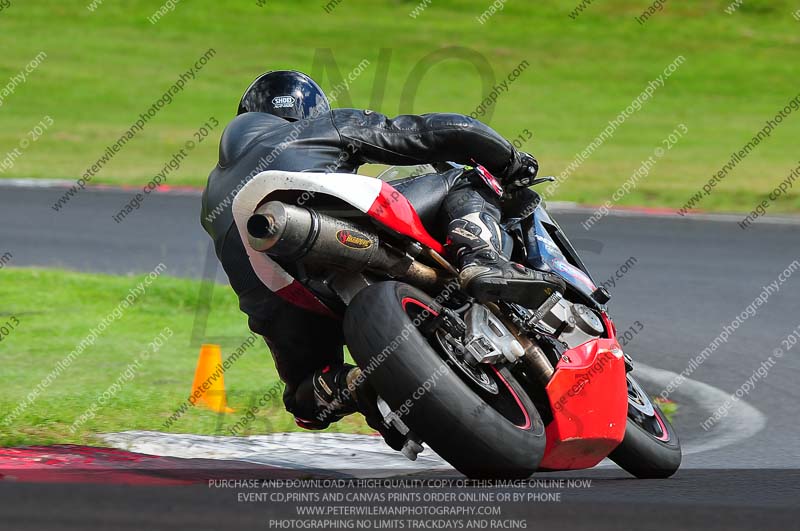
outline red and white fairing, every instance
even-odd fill
[[[294,304],[308,310],[327,315],[333,314],[314,294],[283,269],[280,265],[265,254],[252,249],[248,243],[247,222],[259,205],[267,201],[269,195],[277,191],[290,190],[305,192],[312,197],[317,194],[329,195],[340,199],[398,233],[408,236],[440,253],[444,250],[442,244],[429,235],[413,207],[404,196],[387,183],[378,179],[357,174],[335,173],[311,173],[270,170],[258,174],[239,191],[233,202],[233,214],[236,225],[252,266],[259,279],[272,291]]]

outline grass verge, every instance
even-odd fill
[[[221,125],[201,142],[192,135],[213,116],[224,124],[231,118],[243,90],[256,75],[269,69],[292,68],[312,72],[328,92],[338,94],[336,106],[372,107],[384,113],[445,111],[471,113],[480,105],[483,93],[475,64],[451,51],[466,47],[492,70],[497,84],[525,60],[529,66],[498,98],[490,114],[478,116],[540,157],[543,174],[559,174],[679,54],[687,62],[579,168],[553,198],[602,205],[681,123],[689,130],[618,204],[681,207],[798,92],[799,22],[791,13],[798,7],[788,0],[748,0],[732,16],[724,12],[730,0],[703,0],[669,4],[641,24],[636,20],[648,6],[640,0],[608,0],[593,4],[575,16],[575,2],[506,2],[494,16],[478,21],[491,2],[438,0],[417,16],[411,15],[418,1],[344,0],[335,4],[306,0],[261,3],[206,0],[178,4],[154,25],[147,21],[156,10],[152,1],[102,2],[92,12],[83,4],[31,0],[2,12],[3,53],[0,62],[0,86],[42,50],[48,54],[44,62],[3,102],[0,159],[48,114],[55,124],[0,173],[4,177],[78,178],[102,156],[108,147],[210,47],[217,54],[94,178],[93,182],[144,185],[191,139],[199,142],[166,181],[172,185],[202,185],[215,163]],[[796,139],[800,136],[800,115],[796,112],[695,206],[705,210],[750,211],[798,165]],[[799,186],[770,206],[770,213],[800,211]],[[367,64],[345,91],[333,88],[366,60]],[[425,73],[417,86],[411,81],[413,69]]]
[[[0,326],[13,327],[0,343],[1,382],[0,401],[0,446],[65,443],[97,444],[94,433],[128,430],[154,430],[185,433],[230,435],[229,428],[246,417],[249,408],[258,406],[258,399],[279,383],[269,352],[261,339],[247,349],[225,373],[228,402],[237,412],[225,416],[193,407],[166,429],[167,419],[186,402],[191,389],[199,348],[189,345],[201,283],[162,276],[156,279],[122,316],[109,324],[92,345],[88,347],[44,387],[39,396],[7,426],[3,421],[58,365],[144,278],[140,277],[119,277],[48,270],[4,268],[0,285]],[[223,359],[239,348],[248,335],[245,316],[239,312],[234,292],[220,289],[215,291],[207,335],[230,338],[222,341]],[[299,431],[278,397],[262,407],[240,435]],[[332,426],[329,431],[373,433],[355,414]],[[167,327],[174,333],[134,371],[127,370]],[[94,416],[70,430],[76,420],[102,401]],[[120,387],[106,400],[99,398],[107,391],[115,391],[115,381]],[[133,372],[133,378],[119,378]]]

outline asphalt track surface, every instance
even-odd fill
[[[629,215],[605,217],[587,232],[580,225],[591,212],[571,209],[554,213],[600,283],[609,278],[632,256],[636,262],[610,287],[613,297],[610,308],[621,333],[638,320],[644,327],[624,349],[645,364],[678,373],[732,321],[800,255],[800,225],[764,222],[743,230],[730,220],[687,219],[676,216]],[[800,435],[796,412],[800,396],[798,346],[786,352],[744,399],[753,410],[739,418],[724,442],[716,445],[717,426],[706,432],[699,426],[711,412],[693,409],[680,414],[675,424],[685,444],[702,450],[685,456],[681,472],[667,481],[635,481],[618,469],[604,468],[596,472],[548,475],[541,477],[593,478],[592,488],[568,493],[561,503],[520,505],[503,514],[527,518],[528,527],[571,529],[702,529],[796,529],[798,518]],[[111,219],[135,191],[85,190],[58,213],[50,207],[64,190],[0,187],[0,251],[14,254],[9,265],[53,267],[120,274],[150,272],[159,261],[167,265],[169,274],[196,278],[202,276],[208,262],[208,241],[199,224],[199,198],[196,193],[155,194],[119,225]],[[97,485],[0,484],[0,520],[2,529],[139,529],[269,529],[268,520],[283,509],[273,504],[238,504],[235,495],[204,487],[136,487]],[[733,394],[800,324],[800,271],[794,272],[753,316],[745,319],[727,341],[690,375],[692,379]]]

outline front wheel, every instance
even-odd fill
[[[678,469],[682,460],[681,446],[675,430],[658,406],[654,404],[629,372],[627,376],[628,394],[628,417],[624,439],[620,445],[608,457],[622,468],[636,477],[654,479],[671,477]]]
[[[463,367],[443,345],[435,330],[426,337],[418,327],[440,313],[443,309],[434,299],[416,288],[397,282],[382,282],[366,288],[355,297],[347,311],[344,323],[345,336],[351,353],[372,386],[411,430],[460,472],[472,478],[526,478],[536,470],[544,452],[545,444],[544,426],[536,408],[509,371],[499,366]]]

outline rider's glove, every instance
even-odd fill
[[[518,189],[530,187],[538,173],[539,165],[535,157],[527,153],[517,151],[508,166],[501,181],[506,190],[510,192]]]

